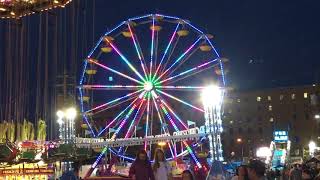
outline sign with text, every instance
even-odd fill
[[[277,142],[285,142],[289,140],[288,136],[288,132],[286,131],[274,131],[274,141]]]

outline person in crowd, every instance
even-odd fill
[[[194,180],[194,177],[191,171],[189,170],[184,170],[182,173],[182,180]]]
[[[160,149],[156,149],[154,159],[153,170],[155,177],[156,180],[171,180],[172,178],[172,172],[170,164],[166,161],[165,155],[164,151]]]
[[[302,178],[302,171],[299,165],[298,164],[294,164],[291,170],[290,169],[290,174],[289,179],[292,180],[301,180]]]
[[[137,180],[155,180],[150,161],[149,162],[147,154],[145,150],[140,150],[137,154],[135,161],[132,164],[129,171],[129,175],[132,179]]]
[[[230,180],[249,180],[247,168],[245,165],[243,165],[239,166],[236,170],[236,175],[232,177],[232,179]]]
[[[259,160],[251,160],[248,165],[247,167],[249,180],[266,180],[267,178],[265,176],[265,172],[266,168],[264,163]]]

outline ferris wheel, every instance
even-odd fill
[[[187,20],[176,17],[157,14],[149,14],[144,16],[134,17],[122,22],[104,34],[100,39],[84,61],[84,65],[80,80],[79,87],[81,110],[84,120],[92,138],[103,137],[110,140],[121,139],[145,138],[157,135],[171,135],[175,132],[187,130],[194,124],[201,125],[205,124],[204,114],[205,110],[200,99],[200,92],[209,84],[214,84],[222,88],[225,86],[224,67],[225,59],[220,57],[212,42],[213,36],[205,33],[194,26]],[[169,159],[189,153],[196,160],[192,142],[185,140],[178,144],[170,140],[166,142]],[[102,155],[108,149],[119,156],[130,159],[138,148],[153,151],[157,144],[151,144],[146,141],[138,147],[136,146],[112,148],[106,147],[102,150]]]

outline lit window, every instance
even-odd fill
[[[268,96],[268,101],[271,101],[271,96]]]
[[[280,100],[283,100],[284,96],[282,95],[280,95]]]
[[[274,120],[272,116],[269,121],[272,122],[274,122]]]
[[[233,124],[233,121],[231,119],[230,124]]]
[[[291,97],[292,100],[296,99],[295,98],[295,94],[292,94]]]
[[[272,105],[268,105],[270,106],[268,107],[269,111],[272,111]]]
[[[306,91],[304,94],[304,98],[308,98],[308,93]]]
[[[261,101],[261,97],[258,96],[257,99],[258,103],[259,102]]]
[[[240,103],[240,99],[237,99],[237,102]]]

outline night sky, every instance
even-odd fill
[[[99,35],[105,31],[105,27],[111,27],[121,21],[133,16],[141,15],[154,12],[159,13],[177,16],[188,19],[194,24],[215,36],[215,42],[222,56],[230,59],[230,72],[228,75],[228,85],[238,88],[245,89],[251,89],[310,84],[320,81],[320,64],[318,52],[320,52],[320,48],[319,44],[320,40],[320,10],[319,12],[320,2],[315,0],[299,1],[295,0],[291,1],[266,0],[264,1],[233,1],[229,0],[221,1],[158,1],[133,1],[112,1],[112,3],[102,0],[96,1],[96,34]]]
[[[106,32],[122,21],[135,16],[153,13],[159,13],[178,17],[190,20],[192,24],[204,31],[214,35],[213,41],[221,56],[229,59],[229,74],[227,74],[227,85],[239,89],[258,89],[319,83],[320,79],[320,63],[319,59],[320,45],[320,2],[316,0],[307,0],[303,1],[293,0],[289,1],[279,0],[254,0],[250,1],[224,0],[219,1],[209,0],[205,1],[159,0],[120,0],[116,1],[96,0],[74,0],[71,4],[62,9],[57,9],[17,20],[8,20],[0,19],[0,95],[0,119],[23,119],[20,117],[27,117],[32,120],[41,117],[55,117],[54,98],[58,91],[54,88],[58,76],[63,74],[64,65],[69,73],[79,79],[83,60],[88,54],[94,43]],[[26,28],[22,39],[14,30]],[[8,36],[9,29],[7,25],[11,25],[11,36]],[[43,41],[47,35],[47,42]],[[73,26],[71,22],[77,22]]]

